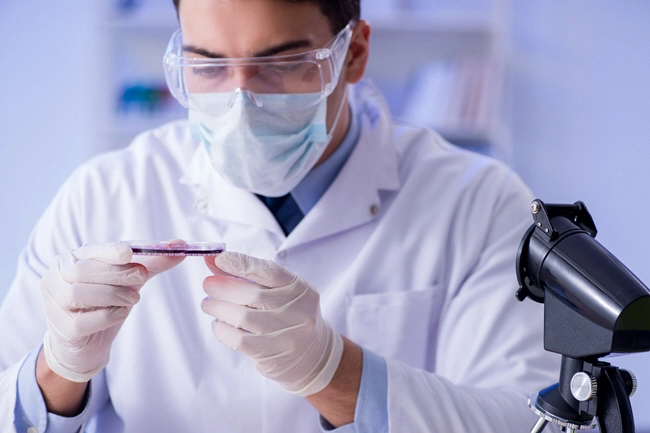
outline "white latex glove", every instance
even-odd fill
[[[213,323],[213,332],[218,340],[250,357],[261,374],[277,382],[289,392],[303,396],[311,395],[320,391],[329,384],[340,362],[343,349],[342,337],[325,322],[321,316],[318,292],[306,281],[276,263],[233,252],[224,252],[214,259],[206,258],[206,262],[215,275],[205,278],[204,291],[210,296],[202,301],[202,310],[217,319]]]
[[[90,244],[57,257],[41,282],[47,326],[43,347],[46,361],[51,369],[60,376],[75,382],[86,382],[108,364],[111,345],[121,326],[133,307],[140,299],[139,289],[152,277],[175,266],[182,261],[184,257],[154,256],[139,256],[136,263],[132,263],[132,250],[128,245],[121,243]]]

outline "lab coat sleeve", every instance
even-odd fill
[[[21,361],[13,365],[1,373],[0,374],[0,432],[12,433],[16,433],[16,429],[14,425],[14,410],[16,402],[16,386],[18,378],[18,374],[24,358]]]
[[[527,406],[527,396],[558,381],[559,356],[543,351],[543,306],[529,300],[520,303],[515,297],[517,286],[515,267],[517,249],[523,235],[532,222],[529,211],[532,195],[512,171],[497,182],[485,182],[474,191],[473,202],[460,214],[466,219],[454,229],[459,233],[454,237],[455,249],[449,252],[464,258],[453,263],[455,284],[450,284],[439,324],[434,373],[410,367],[396,360],[387,359],[389,424],[391,432],[441,432],[458,431],[507,432],[518,433],[530,430],[538,418]],[[488,194],[494,194],[494,198],[481,201]]]
[[[478,389],[471,387],[459,386],[440,376],[431,374],[423,370],[415,370],[398,361],[387,360],[389,380],[389,405],[390,409],[389,432],[407,431],[412,432],[452,432],[457,431],[508,432],[519,433],[531,430],[536,420],[535,415],[527,408],[525,396],[515,391]]]
[[[19,372],[29,352],[41,342],[45,327],[40,296],[39,278],[26,270],[25,255],[24,252],[19,260],[19,272],[3,303],[0,307],[0,340],[1,344],[0,353],[0,432],[14,432],[14,411],[16,403]],[[21,283],[25,283],[24,287]]]
[[[26,246],[19,256],[16,275],[8,292],[0,307],[0,432],[14,432],[14,412],[19,371],[28,353],[41,344],[46,328],[40,285],[40,281],[55,256],[82,245],[84,237],[81,233],[84,227],[85,201],[91,197],[86,185],[89,175],[88,170],[81,166],[61,188],[36,225]],[[86,242],[94,241],[87,238]]]
[[[355,422],[356,432],[363,432],[384,433],[388,432],[387,393],[387,368],[386,361],[381,357],[368,350],[363,349],[363,368],[361,381],[355,414]]]
[[[30,427],[34,427],[40,432],[45,432],[47,428],[47,411],[46,406],[35,376],[36,362],[40,347],[30,353],[22,365],[19,372],[15,410],[15,425],[18,433],[26,433]]]
[[[82,413],[73,417],[65,417],[47,412],[46,405],[37,382],[35,372],[37,358],[41,348],[39,347],[31,352],[20,369],[18,380],[18,396],[15,411],[15,423],[18,433],[28,433],[29,427],[33,426],[37,428],[37,431],[45,433],[74,433],[79,431],[83,426],[86,416],[88,408],[87,401]],[[91,393],[89,384],[89,390],[87,396],[88,401]]]
[[[335,429],[331,424],[321,417],[322,432],[343,433],[358,433],[362,432],[375,433],[388,433],[387,392],[387,367],[384,358],[362,347],[363,355],[363,360],[361,382],[355,412],[354,422]]]

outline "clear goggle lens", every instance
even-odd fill
[[[351,22],[323,48],[295,55],[229,59],[217,58],[184,57],[183,52],[183,42],[180,30],[176,31],[170,40],[163,62],[167,83],[173,96],[186,108],[191,108],[193,96],[244,91],[261,108],[260,101],[265,101],[263,97],[255,99],[255,95],[276,94],[303,94],[311,97],[300,98],[300,109],[317,103],[331,94],[338,82],[342,67],[349,45],[352,32]]]

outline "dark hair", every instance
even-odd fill
[[[350,21],[358,21],[360,18],[360,0],[282,0],[292,3],[311,3],[320,7],[321,11],[328,19],[333,32],[335,34],[342,30]],[[180,0],[172,0],[178,13],[178,11]]]

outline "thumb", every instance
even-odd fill
[[[249,280],[266,287],[273,288],[282,287],[292,283],[296,279],[296,275],[285,268],[272,261],[257,258],[243,254],[230,251],[218,255],[214,260],[215,265],[223,271],[235,276]]]
[[[148,255],[133,255],[132,262],[141,264],[146,267],[150,278],[151,278],[176,266],[182,262],[186,256]],[[185,244],[185,241],[176,238],[175,240],[165,241],[165,243],[176,244]]]
[[[109,264],[121,265],[129,263],[132,258],[133,252],[127,244],[117,242],[119,243],[89,244],[83,245],[82,247],[72,250],[71,252],[75,262],[82,260],[93,260]]]
[[[233,277],[233,275],[227,272],[226,272],[217,266],[215,262],[217,256],[206,256],[208,255],[204,256],[204,260],[207,266],[211,272],[215,275],[217,275],[229,277]]]

